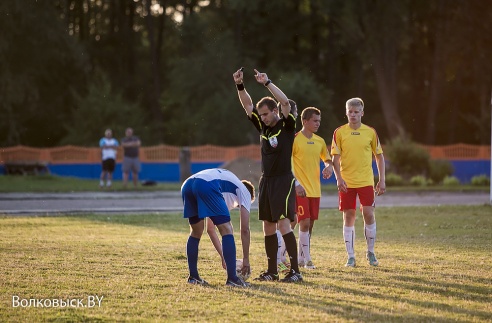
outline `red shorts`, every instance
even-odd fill
[[[374,188],[371,186],[364,186],[366,187],[354,188],[348,188],[346,193],[339,192],[339,210],[342,211],[352,209],[356,209],[356,199],[358,194],[361,206],[375,206],[374,192]]]
[[[302,197],[296,196],[296,208],[297,218],[298,224],[301,220],[306,219],[317,220],[319,213],[320,197]]]

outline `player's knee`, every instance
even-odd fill
[[[279,221],[278,220],[278,225],[279,231],[280,231],[282,235],[284,235],[292,231],[292,229],[290,225],[290,220],[286,218],[287,219],[283,219]]]
[[[307,232],[310,228],[310,222],[311,222],[309,218],[305,219],[303,219],[299,222],[300,230],[304,232]]]
[[[227,222],[219,225],[217,225],[218,230],[221,235],[222,236],[230,234],[233,234],[233,228],[231,222]]]

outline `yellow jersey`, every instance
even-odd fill
[[[340,155],[340,169],[343,180],[346,182],[348,188],[357,188],[367,186],[374,186],[374,174],[372,166],[372,156],[384,153],[375,129],[364,124],[355,130],[351,128],[349,124],[345,124],[334,131],[331,147],[331,155]]]
[[[324,162],[331,159],[324,139],[314,133],[311,138],[307,138],[300,130],[296,135],[293,144],[292,157],[293,173],[296,178],[305,189],[307,197],[321,197],[320,176],[320,159]]]

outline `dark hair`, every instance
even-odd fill
[[[290,108],[290,113],[297,117],[297,106],[296,102],[290,99],[288,99],[291,109]],[[277,108],[281,111],[281,104],[279,101],[277,104]]]
[[[301,119],[304,120],[308,120],[314,115],[321,115],[321,111],[317,108],[313,107],[308,107],[304,109],[301,114]]]
[[[277,104],[275,100],[271,97],[263,97],[256,105],[256,109],[258,109],[264,105],[266,105],[270,111],[273,111],[277,106]]]
[[[255,199],[255,188],[253,184],[250,181],[246,180],[241,180],[241,181],[245,186],[251,195],[251,201],[252,203]]]

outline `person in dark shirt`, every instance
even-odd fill
[[[287,97],[268,77],[266,73],[261,73],[255,69],[255,77],[257,82],[265,86],[274,97],[264,97],[254,106],[250,96],[243,86],[243,67],[233,74],[240,101],[248,117],[260,134],[262,175],[259,184],[259,218],[263,223],[263,228],[265,239],[265,248],[268,261],[268,269],[255,279],[259,281],[279,281],[277,262],[278,239],[276,234],[277,226],[283,237],[291,264],[291,269],[281,281],[286,282],[299,282],[303,280],[302,276],[299,271],[296,239],[291,227],[290,222],[295,220],[295,181],[292,171],[291,162],[292,148],[295,135],[296,118],[291,112],[291,106]]]
[[[139,147],[141,146],[141,142],[139,138],[133,134],[133,128],[127,128],[125,132],[125,137],[121,139],[121,145],[124,150],[124,155],[122,168],[123,174],[123,187],[126,188],[128,182],[130,171],[132,174],[132,178],[135,189],[138,183],[138,175],[141,169],[139,157]]]

